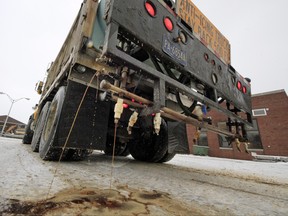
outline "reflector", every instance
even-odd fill
[[[212,80],[213,84],[216,84],[218,82],[218,78],[216,74],[214,73],[212,73]]]

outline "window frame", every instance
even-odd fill
[[[257,109],[253,109],[252,111],[253,117],[263,116],[267,116],[267,109],[265,108],[261,108]],[[255,112],[260,112],[263,111],[263,114],[259,113],[261,114],[255,114]]]

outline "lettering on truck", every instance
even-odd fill
[[[192,26],[193,34],[200,40],[219,58],[226,64],[230,64],[230,43],[222,34],[209,20],[190,0],[177,0],[177,13],[191,28]]]
[[[163,46],[162,48],[164,52],[173,58],[181,64],[185,66],[187,65],[187,55],[185,51],[182,51],[180,45],[176,43],[171,43],[170,41],[174,40],[168,37],[170,36],[164,34],[163,37]]]

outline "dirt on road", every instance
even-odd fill
[[[85,161],[71,162],[52,162],[42,161],[37,153],[32,152],[29,145],[23,145],[20,140],[4,138],[0,138],[0,162],[1,166],[0,185],[0,215],[147,215],[288,215],[288,184],[287,163],[262,163],[250,161],[225,160],[215,158],[178,155],[170,162],[165,164],[142,163],[134,160],[130,157],[116,157],[113,166],[109,157],[100,152],[94,151]]]
[[[206,215],[209,210],[199,209],[199,207],[191,205],[189,206],[171,198],[168,194],[155,191],[150,192],[142,190],[137,190],[125,187],[118,187],[114,189],[84,188],[80,189],[67,189],[55,194],[52,198],[35,202],[25,202],[17,200],[11,200],[2,213],[8,214],[41,215],[53,216],[62,215],[143,215]],[[213,210],[211,214],[216,213]]]

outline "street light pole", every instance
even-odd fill
[[[3,127],[2,126],[1,136],[3,136],[6,125],[11,111],[14,104],[15,103],[23,99],[30,100],[30,98],[25,98],[23,97],[15,100],[10,97],[7,93],[1,92],[0,93],[0,94],[4,94],[8,97],[11,102],[11,105],[8,113],[5,120]]]

